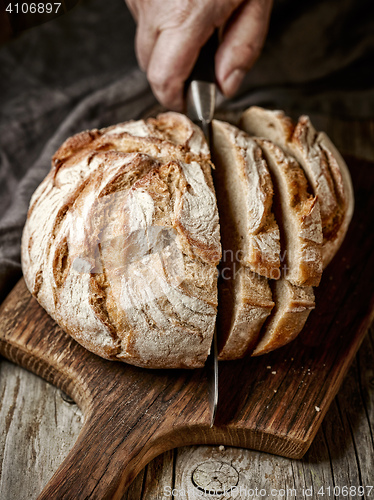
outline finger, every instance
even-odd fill
[[[147,71],[154,46],[155,47],[158,36],[158,30],[154,26],[144,22],[141,16],[137,27],[135,39],[135,49],[137,58],[139,65],[143,71]]]
[[[147,74],[150,83],[154,93],[160,103],[169,108],[179,111],[183,110],[183,98],[184,84],[190,74],[197,59],[201,48],[212,34],[214,28],[212,25],[211,31],[204,29],[203,34],[197,33],[195,29],[191,28],[165,30],[160,33],[153,49],[149,63]]]
[[[138,5],[135,0],[125,0],[125,2],[133,17],[136,22],[138,21]]]
[[[218,83],[223,93],[228,97],[233,96],[238,89],[246,73],[252,66],[260,54],[267,34],[272,5],[272,0],[249,0],[242,5],[224,31],[222,42],[217,52],[215,61],[216,65],[216,75]]]

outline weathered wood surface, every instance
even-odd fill
[[[220,450],[218,446],[201,446],[185,447],[164,453],[152,461],[137,477],[123,498],[127,500],[172,500],[168,493],[173,488],[179,491],[173,498],[179,500],[199,498],[200,491],[192,483],[191,473],[201,464],[208,466],[215,462],[233,465],[239,475],[238,486],[270,490],[293,489],[297,490],[297,497],[290,495],[286,498],[303,498],[302,489],[313,487],[314,494],[311,498],[328,498],[316,494],[321,487],[370,485],[374,484],[374,365],[374,331],[370,330],[338,394],[330,408],[308,452],[302,460],[292,460],[264,453],[230,447]],[[75,442],[82,426],[82,414],[76,405],[65,402],[58,389],[4,359],[1,364],[0,391],[2,402],[0,413],[1,429],[6,429],[0,433],[0,461],[1,465],[0,498],[6,500],[35,499],[43,488]],[[335,498],[359,498],[352,495],[348,496],[339,495]],[[281,493],[270,498],[285,498]],[[374,494],[361,497],[369,500]],[[209,494],[206,498],[215,498]],[[190,496],[183,496],[184,491]]]
[[[172,498],[167,494],[173,485],[178,491],[173,498],[187,498],[196,497],[200,491],[191,481],[191,474],[195,471],[195,484],[197,476],[209,486],[208,471],[217,467],[217,463],[231,464],[237,472],[225,468],[212,477],[231,479],[239,476],[238,485],[249,485],[253,488],[295,488],[300,496],[302,488],[344,486],[373,485],[373,337],[368,337],[339,394],[335,400],[310,450],[302,461],[298,462],[251,451],[231,449],[220,450],[216,447],[183,448],[163,455],[154,461],[137,477],[124,498],[132,499],[143,498]],[[75,405],[69,405],[61,398],[58,390],[9,363],[4,361],[1,365],[1,392],[2,406],[0,412],[1,426],[6,432],[1,434],[1,463],[0,498],[35,498],[74,442],[80,427],[82,415]],[[361,146],[360,152],[371,153],[360,135]],[[373,125],[363,131],[370,131],[373,139]],[[236,498],[232,492],[231,496],[220,496],[220,498]],[[203,470],[195,470],[203,463]],[[340,147],[339,141],[333,136]]]

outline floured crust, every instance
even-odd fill
[[[339,248],[345,236],[352,214],[354,201],[349,172],[345,163],[325,134],[317,133],[307,116],[301,116],[295,126],[290,118],[286,117],[282,111],[271,111],[253,106],[244,112],[241,121],[241,125],[248,133],[271,140],[289,154],[293,155],[301,165],[313,189],[319,200],[323,232],[323,247],[322,251],[323,267],[326,267]]]
[[[105,358],[123,360],[131,364],[153,368],[193,368],[203,366],[211,346],[217,307],[217,265],[221,256],[217,206],[210,171],[209,153],[200,130],[185,118],[172,112],[146,121],[132,122],[97,131],[84,132],[66,141],[53,158],[53,168],[32,197],[28,219],[23,233],[22,258],[25,281],[30,291],[59,325],[89,350]]]
[[[308,184],[302,169],[294,158],[286,154],[270,140],[256,139],[263,151],[272,177],[275,193],[275,201],[274,208],[276,218],[281,228],[282,244],[282,266],[283,274],[292,284],[300,286],[318,286],[322,275],[322,226],[318,199],[308,193]]]
[[[293,340],[301,331],[311,311],[315,306],[314,295],[312,287],[300,287],[293,285],[286,279],[282,278],[272,282],[273,297],[275,302],[275,306],[271,314],[265,323],[261,332],[260,339],[251,356],[256,356],[265,354],[285,345]]]
[[[262,276],[274,279],[280,278],[280,240],[279,229],[272,210],[273,198],[273,186],[266,162],[264,160],[261,150],[253,139],[249,138],[246,134],[230,124],[216,120],[213,120],[213,159],[217,169],[216,182],[217,187],[223,183],[226,187],[225,206],[224,211],[232,211],[232,223],[238,227],[236,247],[241,254],[240,262]]]

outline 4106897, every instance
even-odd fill
[[[6,8],[5,11],[11,14],[13,13],[18,14],[45,14],[45,13],[49,14],[54,13],[52,14],[57,14],[62,4],[60,3],[50,3],[52,2],[44,3],[41,2],[37,3],[31,3],[21,2],[19,3],[9,3]]]
[[[333,487],[329,486],[328,487],[322,486],[317,490],[317,495],[321,496],[336,497],[363,497],[364,495],[369,496],[374,495],[373,486],[363,486],[334,486]]]

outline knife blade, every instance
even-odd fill
[[[218,46],[218,32],[215,32],[201,50],[198,59],[190,76],[187,82],[187,114],[191,120],[201,127],[207,141],[209,148],[211,143],[211,123],[214,115],[217,89],[215,79],[214,57]],[[217,337],[216,326],[214,330],[212,345],[209,356],[206,363],[208,374],[208,393],[210,412],[210,428],[214,425],[215,417],[217,412],[218,400],[218,364]]]

